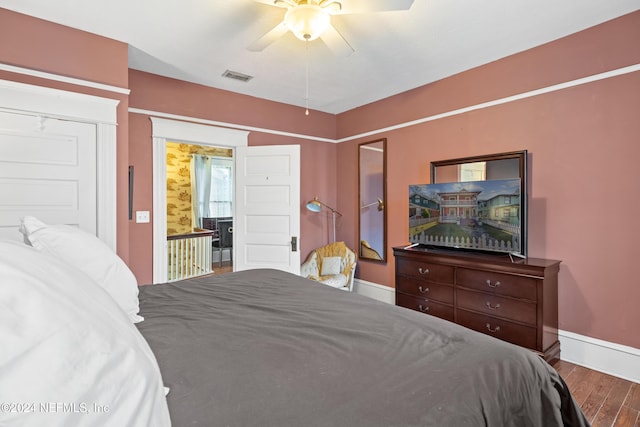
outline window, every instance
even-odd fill
[[[486,162],[477,162],[473,163],[465,163],[461,165],[460,170],[460,182],[475,181],[481,181],[486,179]]]
[[[211,168],[212,168],[210,201],[210,213],[212,217],[232,217],[233,179],[233,158],[216,157],[212,159]]]

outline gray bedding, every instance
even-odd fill
[[[195,426],[340,426],[344,427],[373,426],[583,426],[588,425],[556,371],[531,352],[440,319],[336,289],[277,270],[260,269],[187,280],[174,283],[140,287],[141,313],[146,319],[137,325],[157,357],[165,385],[171,388],[167,399],[174,427]]]

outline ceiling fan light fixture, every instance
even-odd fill
[[[299,39],[305,41],[311,41],[317,39],[327,28],[330,24],[330,16],[327,10],[315,4],[299,4],[298,6],[290,8],[285,15],[284,21],[291,32]]]

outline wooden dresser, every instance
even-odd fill
[[[558,274],[560,261],[531,258],[524,260],[514,257],[514,263],[508,256],[465,253],[442,250],[433,250],[417,247],[409,249],[394,248],[396,270],[396,305],[433,315],[495,337],[533,350],[551,364],[560,358],[560,344],[558,340]]]

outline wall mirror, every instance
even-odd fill
[[[386,138],[359,144],[359,243],[359,259],[381,262],[386,262]]]
[[[479,181],[514,179],[520,179],[521,210],[521,240],[522,254],[526,255],[527,243],[527,191],[528,187],[527,180],[527,150],[518,151],[470,157],[432,162],[431,166],[431,180],[432,184]]]
[[[463,182],[517,178],[526,181],[526,158],[527,150],[520,151],[478,156],[432,162],[431,165],[431,183]]]

